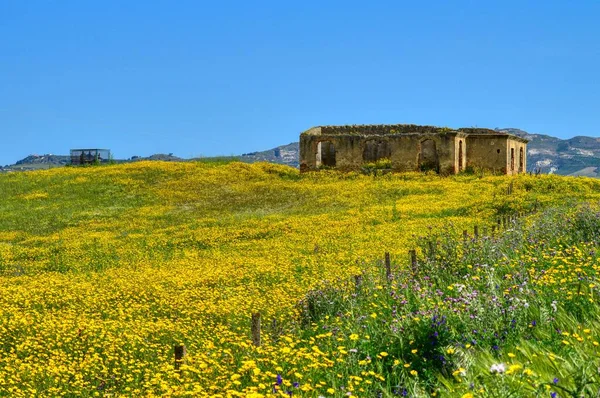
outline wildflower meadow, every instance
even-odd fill
[[[444,177],[432,174],[341,173],[330,171],[303,174],[287,166],[230,162],[143,162],[120,165],[57,169],[0,176],[0,396],[22,397],[43,396],[86,397],[90,396],[337,397],[595,397],[600,390],[600,253],[600,180],[547,175],[489,176],[478,173]]]

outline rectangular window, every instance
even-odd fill
[[[524,151],[522,147],[520,149],[519,167],[519,172],[524,172]]]
[[[511,148],[511,171],[514,171],[515,162],[514,149],[515,148]]]

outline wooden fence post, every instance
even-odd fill
[[[474,228],[474,239],[477,240],[479,236],[479,230],[477,225],[475,225]]]
[[[466,244],[466,242],[468,238],[468,232],[467,230],[463,230],[463,240]]]
[[[252,314],[252,341],[255,346],[259,347],[261,344],[261,315],[258,311],[257,313]]]
[[[180,372],[180,368],[183,363],[184,363],[186,354],[187,353],[185,345],[181,344],[179,344],[174,346],[175,366],[175,370]]]
[[[362,283],[362,275],[355,275],[354,278],[355,288],[357,291],[359,290]]]
[[[386,276],[387,280],[391,280],[392,279],[391,264],[390,256],[389,252],[385,252],[385,260]]]
[[[411,266],[413,270],[416,270],[417,264],[416,249],[415,251],[414,249],[409,251],[411,263]]]
[[[435,251],[436,243],[432,240],[431,239],[428,243],[429,247],[429,255],[431,260],[434,260],[435,258]]]

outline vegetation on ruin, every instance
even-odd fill
[[[361,168],[361,172],[367,174],[376,174],[376,170],[392,170],[392,163],[391,159],[387,158],[383,158],[373,162],[364,163]]]
[[[141,162],[127,164],[0,175],[0,384],[0,396],[274,396],[338,397],[407,396],[493,397],[502,396],[587,396],[600,390],[600,321],[599,290],[600,180],[551,176],[484,176],[477,174],[446,177],[420,173],[371,175],[325,171],[300,175],[296,169],[270,164]],[[252,345],[250,316],[258,311],[262,317],[262,346]],[[175,370],[173,346],[185,345],[188,353],[179,371]],[[390,252],[391,277],[386,276],[383,253]],[[407,253],[416,248],[417,264],[413,266]],[[511,219],[500,231],[496,219]]]

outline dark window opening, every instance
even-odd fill
[[[336,152],[333,143],[327,141],[323,141],[318,143],[317,147],[316,164],[318,168],[323,166],[328,167],[336,167]]]
[[[497,153],[499,154],[500,153],[500,149],[497,149]]]
[[[389,159],[391,156],[391,149],[388,141],[370,140],[365,143],[363,151],[363,162],[376,162],[382,159]]]
[[[419,169],[422,171],[427,171],[432,170],[439,173],[439,162],[435,140],[427,139],[420,143],[419,160],[418,158]]]
[[[511,171],[514,171],[515,165],[515,159],[514,152],[514,148],[511,148],[511,156],[510,160],[511,164]]]
[[[524,151],[522,147],[520,148],[519,161],[519,172],[523,172],[524,170]]]
[[[459,150],[458,157],[458,168],[459,172],[463,170],[463,144],[462,140],[459,140],[459,147],[458,152]]]

